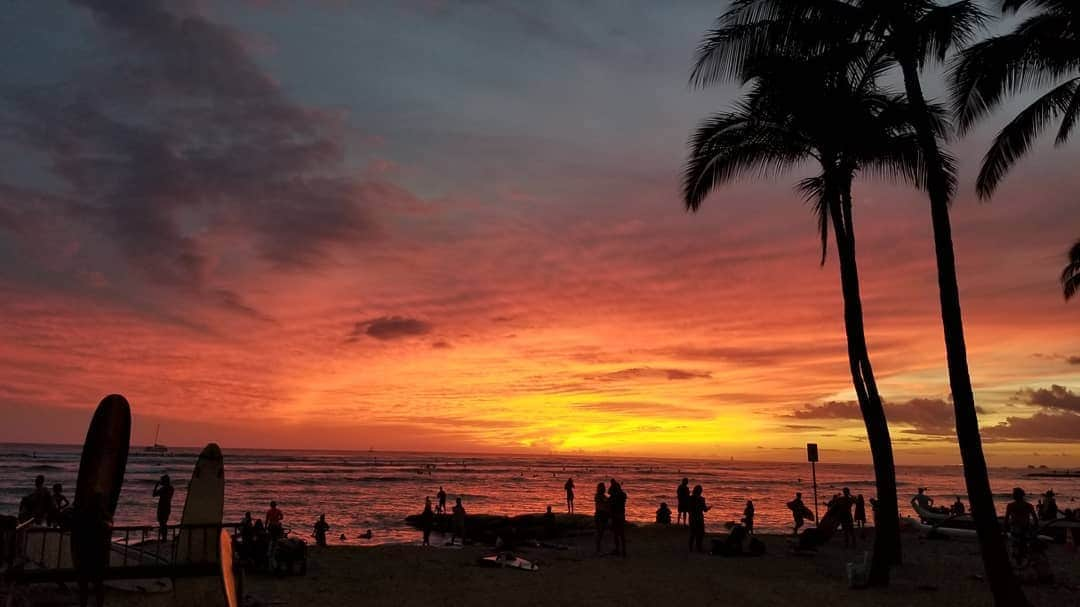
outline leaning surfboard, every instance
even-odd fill
[[[222,529],[220,533],[220,543],[221,567],[223,590],[225,602],[225,607],[238,607],[239,603],[239,589],[234,571],[232,537],[227,529]]]
[[[223,456],[219,446],[211,442],[201,452],[194,467],[181,519],[182,527],[176,538],[174,562],[179,565],[192,564],[215,564],[222,561],[219,525],[223,517],[225,482]],[[222,586],[211,578],[179,578],[174,580],[176,604],[204,607],[223,604]]]

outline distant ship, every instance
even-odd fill
[[[169,449],[164,445],[158,443],[158,439],[160,430],[160,424],[158,424],[156,428],[155,435],[154,444],[143,448],[144,453],[155,455],[169,455]]]

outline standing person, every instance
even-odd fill
[[[63,487],[61,483],[57,483],[53,485],[51,497],[52,503],[52,507],[50,511],[50,526],[61,526],[61,520],[66,513],[70,503],[68,499],[63,492]]]
[[[1008,534],[1014,558],[1019,561],[1026,557],[1028,544],[1038,526],[1038,516],[1032,505],[1025,500],[1025,491],[1018,487],[1012,491],[1013,501],[1006,506],[1004,522],[1004,529]]]
[[[54,507],[54,501],[49,489],[45,487],[45,477],[42,475],[37,475],[35,479],[35,487],[32,493],[28,496],[29,500],[30,514],[32,517],[35,525],[45,525],[51,520]]]
[[[677,524],[686,524],[688,521],[688,510],[690,494],[689,479],[684,477],[677,489]]]
[[[313,529],[313,535],[316,540],[316,544],[321,547],[327,547],[326,537],[328,530],[329,532],[330,527],[325,518],[325,514],[321,514]]]
[[[566,499],[568,511],[571,515],[574,511],[574,490],[575,486],[572,478],[568,478],[564,485],[564,489],[566,493]]]
[[[917,490],[917,494],[912,501],[918,504],[919,507],[925,510],[931,510],[934,503],[934,499],[925,494],[926,488],[920,486]]]
[[[430,546],[430,536],[434,523],[435,514],[432,508],[431,499],[426,496],[424,509],[421,514],[420,520],[421,524],[421,528],[423,535],[422,546]]]
[[[793,533],[797,536],[800,528],[803,526],[805,518],[805,513],[808,511],[803,501],[801,492],[796,492],[795,498],[786,504],[792,513],[794,525]]]
[[[743,515],[743,521],[748,535],[754,535],[754,524],[755,508],[752,500],[747,500]]]
[[[854,508],[854,524],[861,530],[865,529],[867,519],[864,496],[862,494],[858,494],[855,499]]]
[[[705,532],[705,524],[704,515],[710,508],[706,503],[703,493],[703,489],[701,485],[696,485],[687,501],[687,517],[690,531],[688,548],[690,552],[694,551],[703,552],[703,543]]]
[[[1057,519],[1060,511],[1056,502],[1055,495],[1052,490],[1048,490],[1044,495],[1045,499],[1042,510],[1040,513],[1042,520],[1052,521]]]
[[[844,487],[842,495],[835,499],[833,508],[838,514],[839,521],[844,537],[844,547],[856,546],[852,509],[854,505],[854,499],[851,495],[848,487]]]
[[[594,513],[594,521],[596,529],[596,553],[600,555],[602,546],[602,539],[610,518],[610,506],[609,501],[606,495],[606,488],[604,482],[598,482],[594,499],[595,508]]]
[[[608,502],[610,507],[611,519],[611,524],[615,548],[614,554],[625,557],[627,555],[626,548],[625,532],[627,495],[623,490],[620,483],[613,479],[610,480],[608,492]]]
[[[462,500],[458,497],[453,508],[453,533],[451,539],[451,545],[453,545],[455,537],[461,536],[462,544],[464,546],[466,535],[466,511],[462,504]]]
[[[284,516],[282,511],[278,509],[276,501],[271,501],[270,506],[265,517],[266,527],[271,543],[284,536],[283,523]]]
[[[159,540],[164,541],[167,537],[167,528],[168,522],[171,512],[171,504],[174,494],[174,488],[171,484],[170,478],[168,474],[163,474],[155,485],[152,492],[152,497],[158,497],[157,512],[157,519],[159,526]]]
[[[447,495],[442,486],[440,486],[437,495],[437,507],[435,512],[439,514],[446,514],[446,501]]]

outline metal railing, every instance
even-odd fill
[[[238,523],[191,525],[174,524],[166,526],[164,539],[160,538],[158,526],[113,526],[108,562],[101,571],[103,579],[139,579],[196,577],[220,575],[220,533],[225,528],[235,535]],[[29,522],[0,532],[0,576],[16,584],[75,580],[78,574],[71,551],[71,531],[67,529],[34,526]]]

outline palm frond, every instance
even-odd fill
[[[807,203],[812,205],[821,242],[821,252],[820,265],[824,266],[827,256],[829,216],[826,187],[826,178],[823,174],[800,180],[795,189],[802,194]]]
[[[916,27],[919,37],[919,54],[924,58],[934,58],[938,61],[944,61],[953,49],[966,46],[985,26],[990,17],[974,0],[961,0],[945,6],[934,6],[925,11],[918,20]]]
[[[1080,78],[1065,82],[1044,95],[1026,108],[999,133],[984,159],[976,184],[978,195],[982,198],[989,198],[1005,175],[1018,159],[1024,155],[1049,121],[1066,110],[1077,90]]]
[[[1063,290],[1064,297],[1066,301],[1070,300],[1080,289],[1080,239],[1071,248],[1067,257],[1067,263],[1061,275],[1060,280]]]
[[[1078,86],[1075,93],[1063,112],[1062,121],[1055,141],[1055,145],[1063,145],[1067,142],[1072,131],[1080,117],[1080,86]]]

